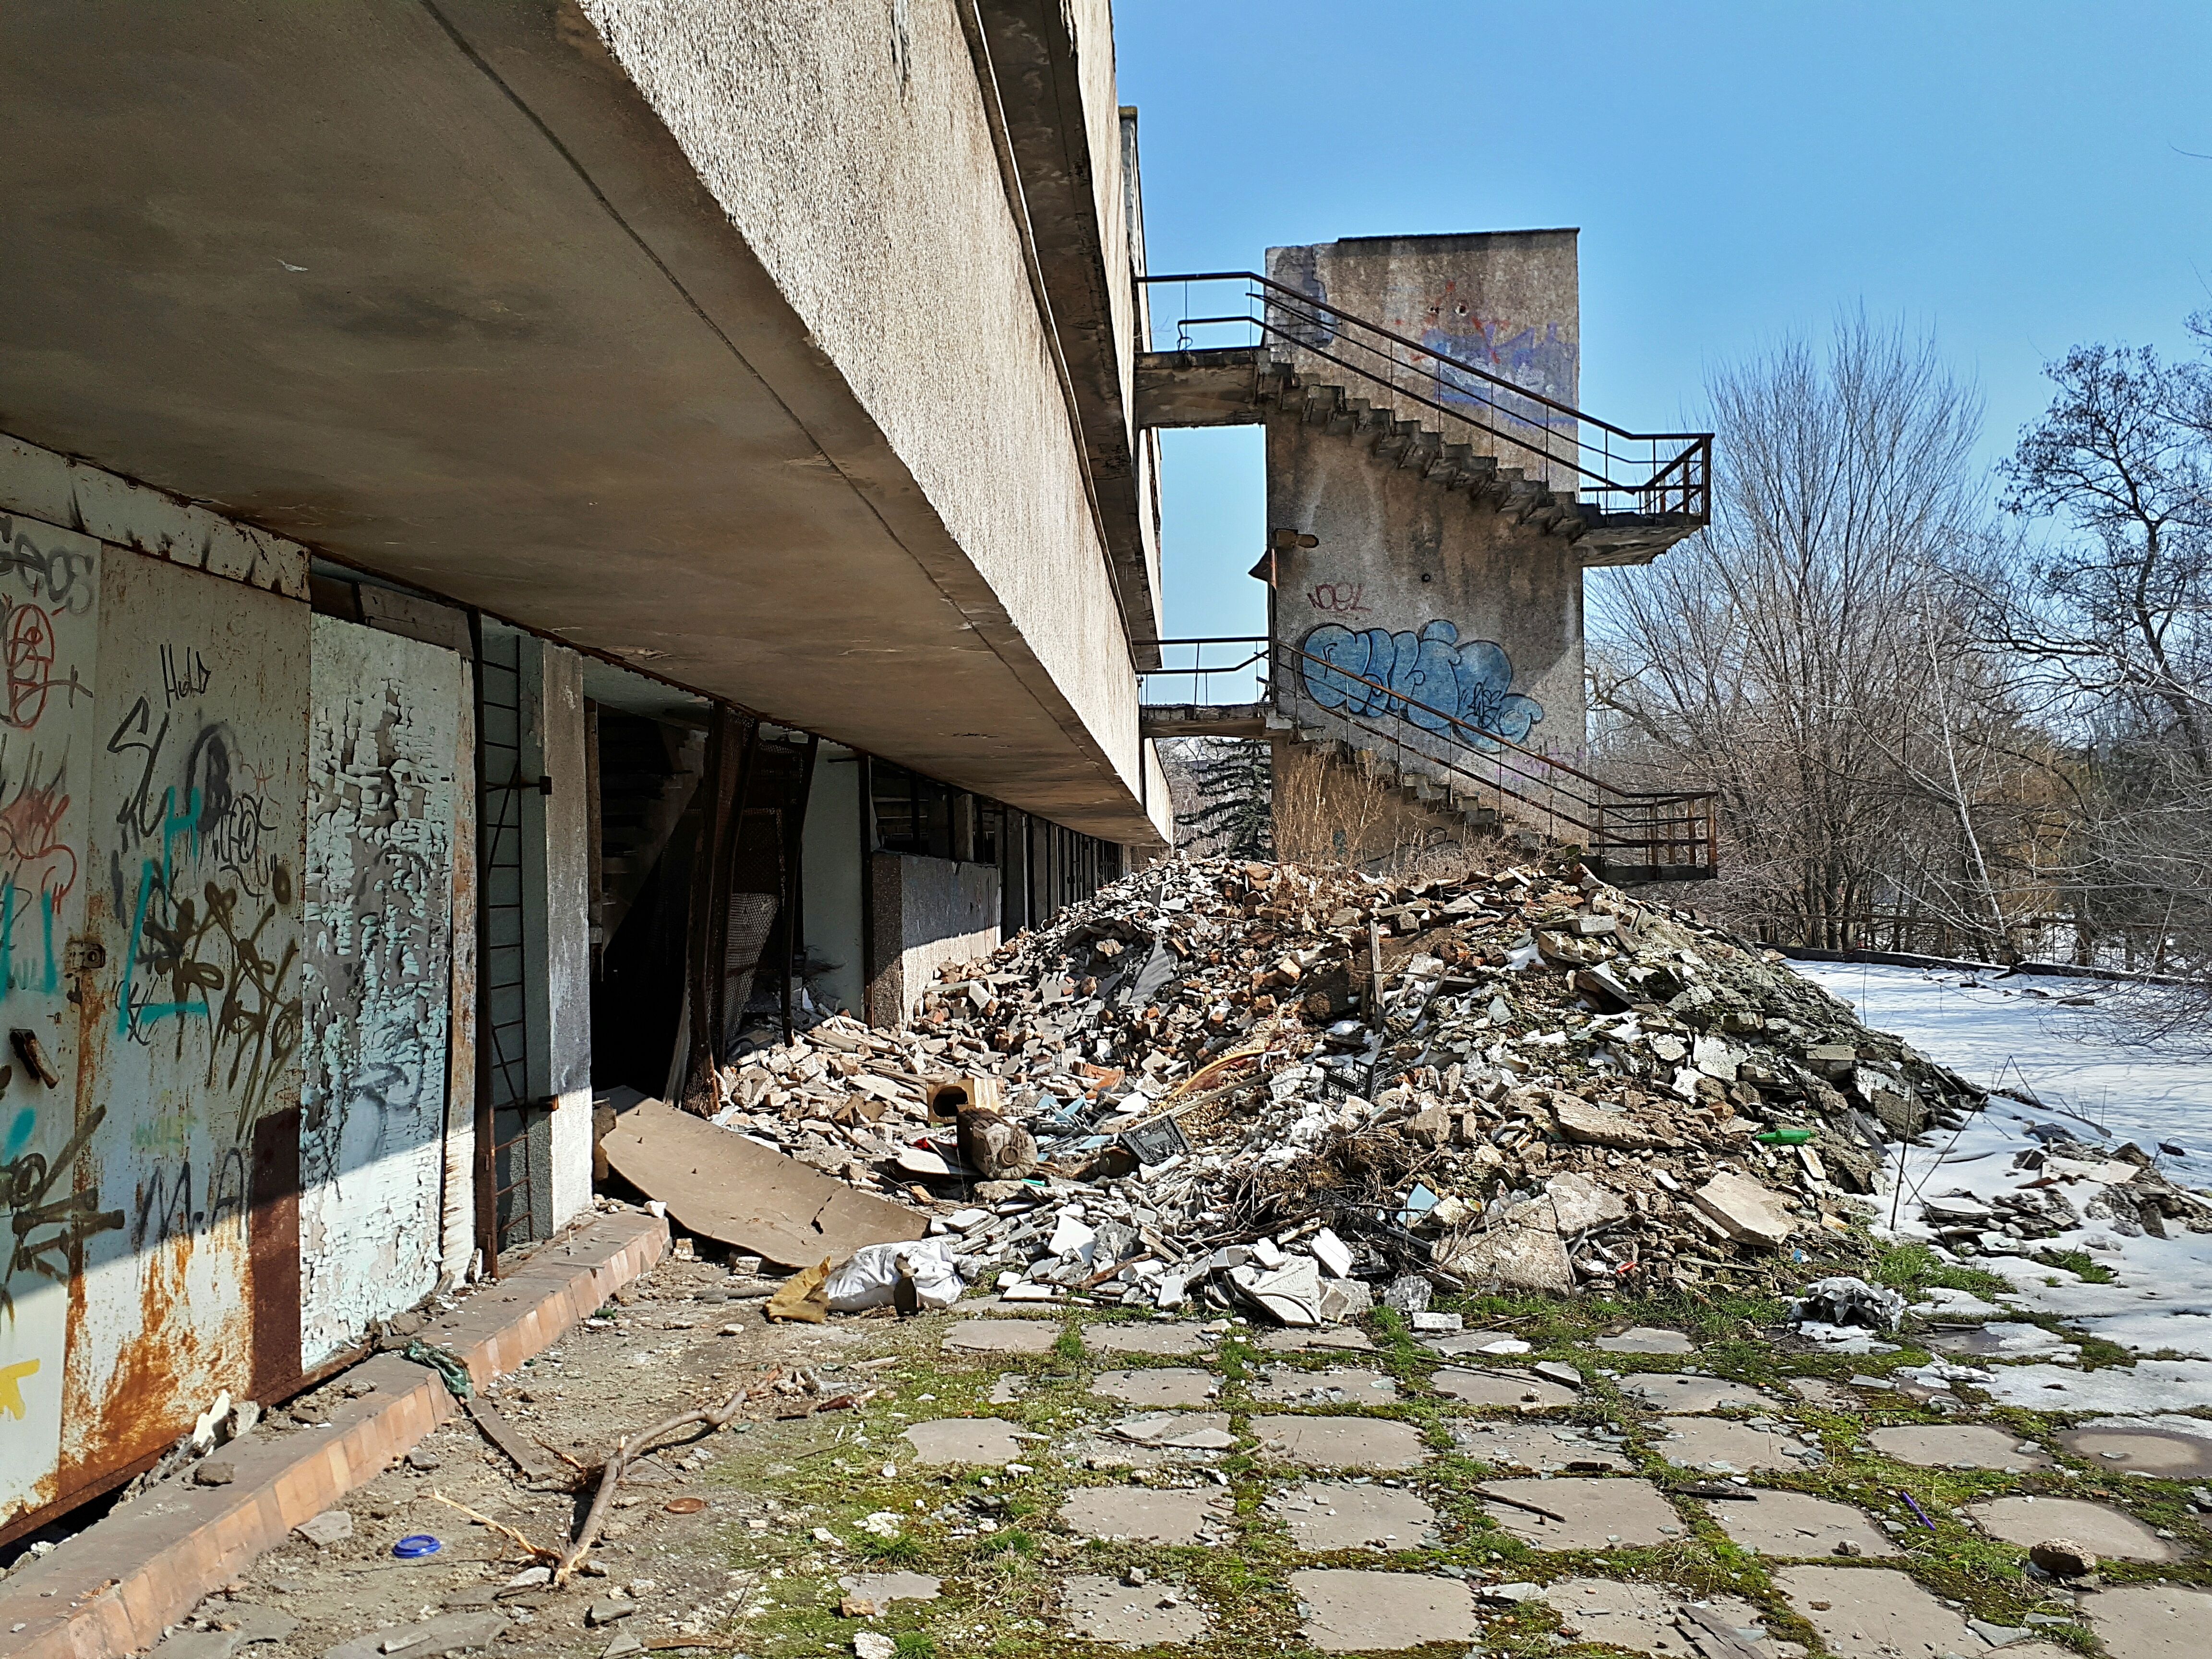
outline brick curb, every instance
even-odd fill
[[[0,1655],[8,1659],[115,1659],[150,1648],[173,1623],[305,1521],[384,1471],[459,1408],[435,1372],[383,1352],[347,1372],[375,1389],[333,1409],[328,1428],[246,1437],[224,1449],[237,1472],[234,1483],[216,1489],[169,1483],[120,1508],[55,1552],[0,1580]],[[422,1337],[459,1353],[479,1384],[539,1353],[659,1261],[668,1246],[667,1224],[649,1216],[607,1214],[538,1250],[509,1276],[479,1290]]]

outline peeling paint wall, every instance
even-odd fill
[[[301,1131],[301,1361],[310,1367],[358,1340],[371,1320],[408,1308],[434,1287],[440,1270],[447,1114],[454,848],[465,689],[461,659],[436,646],[320,616],[313,619],[312,719],[309,730],[305,961],[305,1053]]]

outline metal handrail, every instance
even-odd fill
[[[1285,660],[1307,662],[1379,695],[1398,729],[1391,732],[1346,709],[1324,710],[1329,716],[1391,746],[1401,758],[1408,748],[1419,758],[1583,831],[1584,846],[1594,854],[1642,851],[1646,867],[1659,868],[1658,849],[1690,849],[1689,867],[1711,870],[1717,859],[1717,790],[1650,791],[1623,789],[1565,762],[1419,701],[1289,643],[1254,636],[1213,636],[1209,638],[1152,641],[1161,649],[1218,645],[1259,648],[1235,667],[1242,668],[1280,652]],[[1416,744],[1408,744],[1405,728],[1415,711],[1443,723],[1445,731],[1415,722],[1415,730],[1480,757],[1491,775]],[[1229,666],[1146,671],[1146,680],[1231,672]],[[1561,783],[1562,777],[1585,787],[1589,793]],[[1607,822],[1616,813],[1631,823]],[[1562,799],[1581,811],[1562,809]]]
[[[1594,496],[1629,495],[1648,514],[1705,522],[1709,518],[1711,433],[1635,433],[1464,360],[1459,359],[1254,271],[1218,271],[1140,277],[1145,284],[1241,282],[1256,285],[1245,297],[1260,304],[1259,313],[1182,317],[1176,324],[1179,349],[1188,349],[1191,327],[1239,324],[1256,330],[1263,340],[1307,352],[1437,414],[1520,448],[1574,474]],[[1541,441],[1497,426],[1312,342],[1274,321],[1273,313],[1312,329],[1327,328],[1333,339],[1420,378],[1544,435]],[[1560,416],[1575,427],[1567,440],[1574,453],[1562,455],[1553,445],[1558,429],[1491,397],[1474,394],[1464,382],[1470,380]],[[1646,447],[1644,459],[1613,453],[1613,439]],[[1614,462],[1634,463],[1645,476],[1627,481],[1615,476]],[[1411,355],[1405,359],[1360,336],[1373,336]],[[1585,427],[1606,434],[1606,441],[1593,444],[1580,435]],[[1662,460],[1660,445],[1681,447]]]

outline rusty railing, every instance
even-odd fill
[[[1140,677],[1140,698],[1146,704],[1212,702],[1203,694],[1212,676],[1249,672],[1263,664],[1290,677],[1254,680],[1257,698],[1296,720],[1301,701],[1312,706],[1314,723],[1337,721],[1375,741],[1359,746],[1388,757],[1401,772],[1434,768],[1447,775],[1434,780],[1449,787],[1471,785],[1478,798],[1492,797],[1497,809],[1560,842],[1577,845],[1608,878],[1702,879],[1716,873],[1717,846],[1717,792],[1709,790],[1643,791],[1623,789],[1580,769],[1288,643],[1253,637],[1218,637],[1156,641],[1164,654],[1186,647],[1193,651],[1193,665],[1146,671]],[[1333,708],[1311,696],[1306,670],[1316,671],[1345,701]],[[1170,699],[1157,693],[1185,679],[1201,695]],[[1232,662],[1205,664],[1206,647],[1224,647]],[[1275,699],[1278,686],[1290,696]]]
[[[1176,283],[1184,287],[1182,313],[1173,324],[1176,350],[1200,349],[1194,330],[1243,329],[1243,345],[1259,346],[1294,362],[1297,353],[1333,364],[1355,378],[1389,390],[1394,401],[1414,404],[1442,418],[1447,440],[1463,441],[1468,431],[1480,432],[1543,463],[1549,481],[1555,469],[1566,474],[1578,499],[1599,508],[1701,526],[1710,520],[1711,433],[1632,433],[1482,367],[1353,315],[1319,298],[1249,270],[1151,276],[1139,279],[1155,289]],[[1193,286],[1216,292],[1224,284],[1242,284],[1242,292],[1197,315],[1190,302]]]

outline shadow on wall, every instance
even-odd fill
[[[1299,643],[1310,659],[1301,663],[1301,679],[1306,695],[1322,708],[1368,719],[1403,714],[1409,724],[1438,733],[1450,729],[1446,714],[1478,730],[1454,734],[1486,752],[1500,747],[1495,738],[1520,744],[1545,712],[1536,699],[1509,690],[1514,672],[1508,653],[1495,641],[1460,641],[1455,623],[1433,618],[1418,632],[1375,629],[1356,632],[1334,623],[1316,626]],[[1376,688],[1386,684],[1397,697],[1386,696]],[[1425,706],[1409,708],[1400,698]]]

